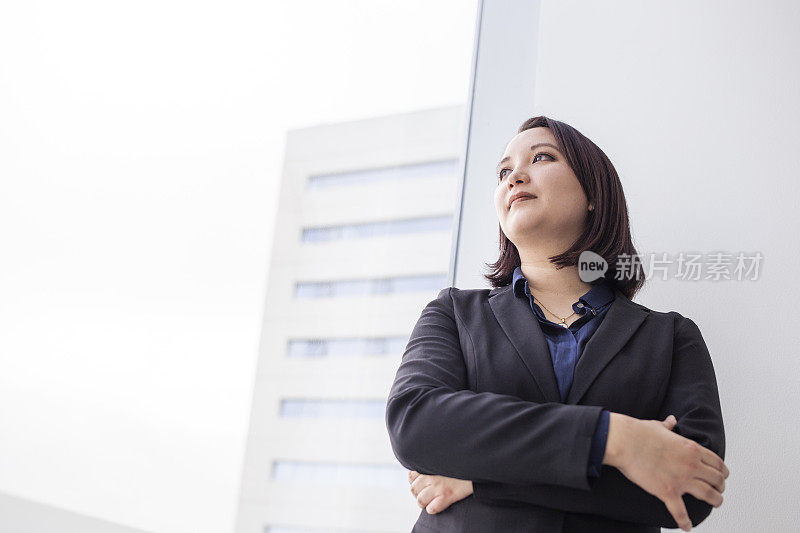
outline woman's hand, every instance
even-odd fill
[[[456,502],[474,493],[472,481],[435,475],[422,475],[415,471],[409,471],[409,481],[412,493],[417,499],[418,505],[430,514],[435,514],[443,511]],[[672,414],[659,423],[671,432],[677,421]]]
[[[429,475],[421,474],[415,471],[409,471],[410,492],[416,497],[418,505],[426,510],[428,514],[435,514],[444,510],[454,503],[467,497],[473,493],[472,481],[446,477],[437,475]]]
[[[720,457],[692,440],[673,432],[674,416],[662,422],[655,420],[641,420],[617,413],[611,413],[608,441],[603,463],[616,467],[630,480],[646,491],[662,500],[680,528],[690,532],[692,525],[681,495],[687,493],[716,507],[723,503],[722,494],[729,471]]]

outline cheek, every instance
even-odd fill
[[[556,198],[557,208],[566,212],[570,212],[579,211],[584,202],[581,191],[572,191],[562,190]]]
[[[548,198],[554,206],[561,210],[569,212],[580,210],[584,205],[588,205],[585,195],[581,186],[577,179],[571,176],[562,176],[559,180],[552,182],[550,187],[548,187]]]
[[[503,191],[499,185],[495,190],[493,201],[498,217],[501,217],[505,211],[503,201],[504,203],[504,198]]]

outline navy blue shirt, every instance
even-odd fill
[[[567,327],[551,321],[545,317],[543,310],[534,301],[526,279],[518,265],[513,274],[512,286],[516,297],[528,298],[533,312],[540,324],[548,344],[562,402],[565,402],[572,383],[575,366],[585,346],[592,334],[596,331],[615,298],[615,293],[604,278],[597,280],[589,291],[579,298],[572,308],[580,317]],[[609,411],[604,409],[601,413],[593,436],[587,472],[590,485],[599,477],[607,440],[609,421]]]

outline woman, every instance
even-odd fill
[[[525,121],[507,147],[499,165],[494,200],[500,228],[500,257],[487,277],[494,288],[467,290],[447,287],[424,308],[410,338],[387,400],[386,422],[393,451],[402,465],[410,470],[411,491],[422,509],[413,532],[660,532],[660,527],[680,527],[687,532],[720,505],[729,471],[724,462],[724,430],[715,375],[709,353],[696,323],[677,312],[657,312],[630,300],[645,281],[631,240],[626,203],[618,175],[606,155],[591,141],[566,123],[540,116]],[[597,253],[606,270],[596,275],[580,269],[579,256],[586,251]]]

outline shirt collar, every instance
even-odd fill
[[[573,304],[573,309],[581,315],[587,309],[596,314],[598,310],[615,299],[615,293],[605,278],[600,278],[592,284],[594,285],[589,291],[579,298],[579,302]],[[513,277],[512,286],[514,294],[518,297],[527,298],[527,281],[522,272],[520,266],[517,266],[513,273]],[[580,301],[586,307],[577,307]]]
[[[527,281],[522,273],[520,266],[517,266],[513,273],[513,279],[512,283],[514,294],[518,297],[527,297],[526,291],[526,287]]]

